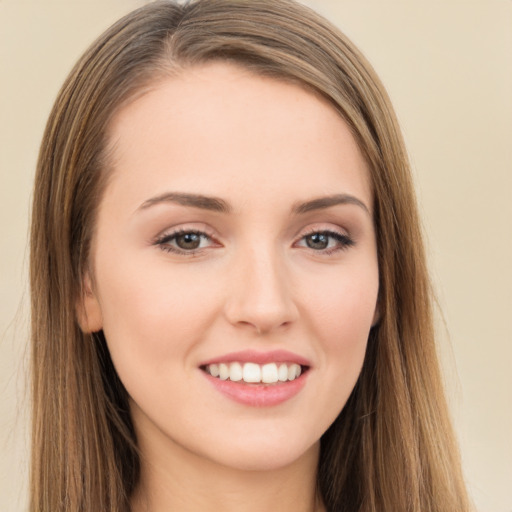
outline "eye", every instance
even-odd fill
[[[192,230],[179,230],[164,235],[156,240],[154,244],[158,245],[163,251],[172,252],[180,254],[193,254],[207,247],[214,245],[212,238],[204,232]]]
[[[326,230],[322,231],[314,231],[302,237],[296,245],[300,247],[305,247],[321,253],[331,254],[340,250],[346,249],[354,245],[354,241],[347,235],[335,231]]]

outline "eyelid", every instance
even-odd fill
[[[353,238],[349,230],[345,228],[331,222],[315,222],[303,227],[297,231],[294,237],[295,240],[298,240],[315,233],[331,233],[335,234],[349,238]]]
[[[199,228],[198,226],[182,224],[177,226],[163,230],[157,236],[152,239],[151,244],[166,252],[187,256],[192,256],[197,255],[203,251],[206,247],[188,250],[181,249],[170,245],[167,242],[183,234],[187,234],[192,233],[205,237],[210,240],[212,246],[221,246],[212,230],[203,224],[201,224]]]
[[[183,222],[172,225],[160,230],[157,235],[151,238],[150,242],[153,244],[162,239],[166,237],[181,233],[186,233],[191,232],[198,233],[202,233],[212,238],[216,238],[217,236],[214,230],[206,224],[202,222]]]
[[[307,249],[318,255],[325,255],[329,256],[336,253],[346,250],[355,245],[355,240],[346,230],[339,227],[333,227],[332,224],[328,226],[322,225],[318,225],[312,226],[298,234],[295,239],[296,241],[292,244],[296,247]],[[329,247],[322,249],[315,249],[298,244],[310,236],[315,234],[323,234],[328,236],[337,240],[338,244],[334,247]]]

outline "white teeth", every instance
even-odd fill
[[[209,370],[210,374],[214,377],[219,377],[219,366],[216,364],[213,364],[209,365]]]
[[[288,367],[286,364],[282,363],[279,367],[278,372],[278,380],[284,382],[288,380]]]
[[[227,365],[223,363],[222,362],[219,366],[219,376],[221,380],[227,380],[229,377],[229,369]]]
[[[228,379],[235,382],[242,381],[249,383],[258,383],[273,384],[279,382],[293,381],[302,374],[301,366],[295,363],[269,363],[262,365],[248,362],[243,364],[239,362],[233,362],[229,364],[224,363],[207,365],[205,369],[212,376],[224,380]]]
[[[293,364],[288,367],[288,380],[293,380],[299,376],[300,376],[301,370],[300,366],[296,364]]]
[[[242,380],[243,376],[243,370],[241,364],[237,362],[233,362],[230,366],[230,370],[229,377],[231,381],[238,381]]]
[[[262,365],[261,374],[261,381],[264,383],[274,383],[278,381],[278,373],[277,366],[274,362],[269,364]]]
[[[256,383],[261,382],[261,368],[258,364],[252,363],[245,363],[243,367],[243,378],[244,382],[251,383]]]

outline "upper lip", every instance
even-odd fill
[[[250,362],[258,364],[274,363],[295,363],[304,366],[310,367],[311,363],[309,360],[292,352],[285,350],[276,350],[263,352],[252,350],[245,350],[243,351],[231,352],[208,360],[201,363],[200,366],[205,366],[213,364],[236,362],[244,363],[246,362]]]

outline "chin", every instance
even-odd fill
[[[307,445],[303,442],[298,441],[292,444],[289,438],[272,443],[267,439],[264,443],[260,442],[245,440],[244,446],[238,447],[233,446],[228,450],[223,450],[222,453],[215,453],[211,458],[212,462],[241,471],[261,472],[276,471],[288,467],[297,463],[303,463],[309,460],[311,464],[316,466],[318,459],[320,442],[316,441],[313,445]]]

